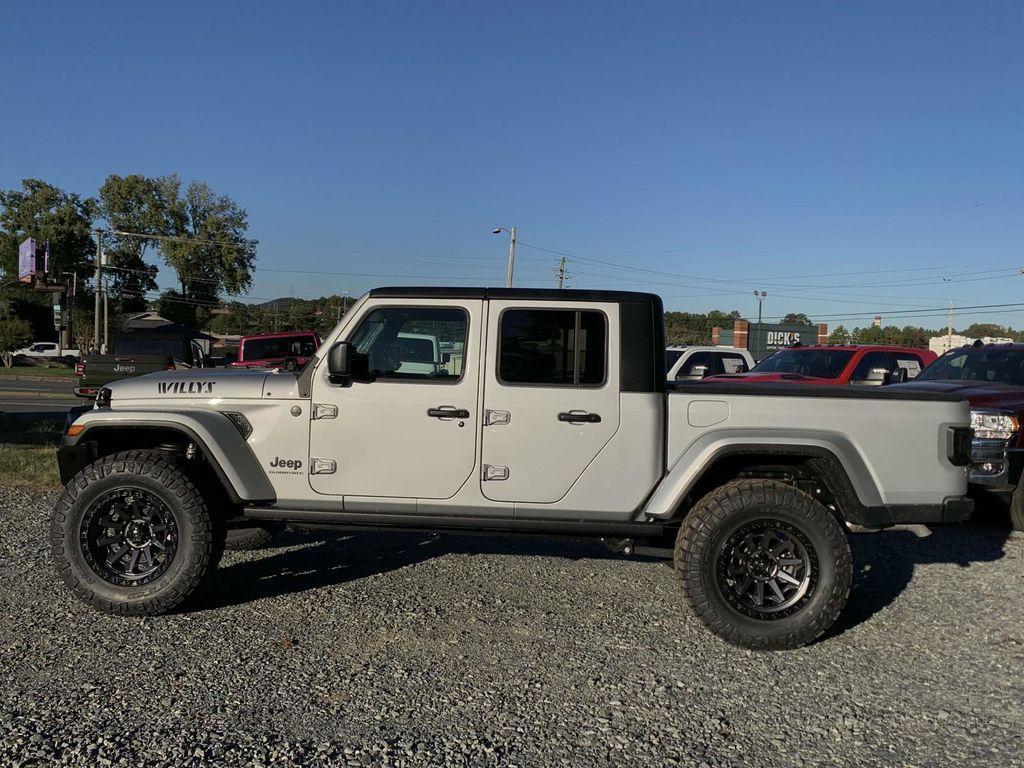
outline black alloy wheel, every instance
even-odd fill
[[[792,615],[813,596],[819,572],[817,554],[807,536],[795,526],[777,519],[760,519],[741,525],[725,542],[718,557],[717,568],[717,583],[722,594],[731,606],[740,612],[755,619],[773,620]]]
[[[98,576],[109,583],[119,586],[141,586],[157,579],[167,570],[177,549],[178,530],[169,507],[158,496],[142,488],[124,487],[109,491],[95,500],[85,512],[81,525],[82,548],[87,563]]]

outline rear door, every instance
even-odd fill
[[[481,481],[483,495],[492,500],[531,503],[552,503],[561,499],[617,431],[619,422],[619,306],[615,303],[594,302],[533,304],[524,300],[491,300],[489,306],[487,331]]]

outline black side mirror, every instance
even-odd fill
[[[909,378],[909,372],[907,368],[903,367],[898,367],[892,374],[890,383],[901,383],[906,382]]]
[[[285,358],[283,366],[285,371],[291,372],[295,372],[299,369],[298,358],[290,356]]]
[[[352,381],[352,372],[351,367],[353,350],[351,344],[346,341],[341,341],[334,344],[328,351],[327,362],[329,381],[334,384],[349,385]]]

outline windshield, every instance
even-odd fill
[[[683,353],[683,350],[666,350],[666,371],[670,371],[675,363],[679,360]]]
[[[242,360],[258,360],[282,357],[306,357],[311,356],[317,351],[313,337],[284,337],[280,338],[260,339],[251,339],[244,341],[242,355]]]
[[[808,349],[785,349],[775,353],[761,362],[752,369],[751,373],[793,373],[811,377],[834,379],[839,376],[853,356],[854,352],[850,350]]]
[[[1014,349],[981,347],[955,350],[944,354],[917,376],[917,380],[949,380],[989,382],[1024,386],[1024,350]]]

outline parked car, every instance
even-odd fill
[[[58,343],[54,342],[35,342],[28,346],[17,350],[12,353],[15,359],[19,357],[38,359],[45,359],[69,361],[79,358],[79,350],[60,347]]]
[[[857,345],[811,345],[789,347],[775,352],[752,368],[749,373],[717,376],[704,381],[724,381],[749,383],[782,382],[836,386],[879,386],[913,379],[936,358],[935,352],[911,347]]]
[[[172,610],[208,581],[227,531],[268,525],[539,534],[602,538],[618,551],[672,557],[685,600],[710,629],[734,644],[763,649],[801,646],[826,632],[844,606],[854,573],[845,525],[959,522],[971,513],[964,467],[970,452],[969,406],[954,394],[822,387],[811,398],[805,386],[680,383],[667,393],[661,299],[632,291],[433,288],[378,288],[361,297],[329,336],[323,353],[303,370],[179,370],[114,383],[68,428],[57,456],[64,491],[55,504],[49,539],[57,571],[79,598],[101,610],[120,615],[160,614]],[[461,366],[451,361],[426,370],[404,368],[402,334],[432,334],[462,348]],[[653,598],[624,583],[621,600]],[[397,345],[399,357],[375,352]]]
[[[713,346],[673,346],[666,349],[666,360],[667,380],[672,381],[698,381],[708,376],[748,372],[754,365],[753,357],[747,349]]]
[[[204,368],[208,366],[208,359],[202,347],[197,341],[178,336],[164,336],[149,333],[117,335],[111,340],[109,352],[105,354],[86,354],[75,364],[75,374],[78,378],[74,391],[78,397],[94,399],[102,387],[116,380],[140,376],[159,371],[193,368]]]
[[[237,359],[226,366],[236,368],[268,368],[284,366],[288,360],[294,360],[297,367],[302,368],[315,353],[321,342],[319,335],[314,331],[302,331],[247,336],[240,338]]]
[[[1024,433],[1020,427],[1024,418],[1024,344],[984,344],[980,342],[946,352],[929,366],[912,382],[899,385],[900,390],[957,394],[966,399],[972,406],[971,416],[973,433],[969,481],[973,493],[994,495],[1008,506],[1014,530],[1024,532],[1024,484],[1021,477],[1024,464]]]

